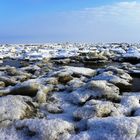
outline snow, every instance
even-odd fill
[[[73,44],[65,43],[61,44],[55,43],[49,43],[45,44],[32,44],[26,45],[22,44],[0,45],[0,60],[2,61],[7,58],[16,60],[21,62],[25,61],[21,68],[6,66],[1,64],[0,71],[0,140],[19,140],[17,139],[25,140],[29,139],[30,140],[52,140],[56,139],[61,140],[93,140],[91,139],[98,140],[102,139],[109,140],[140,140],[140,92],[124,92],[120,90],[130,86],[131,86],[133,78],[130,74],[135,74],[139,75],[139,64],[133,65],[129,63],[125,63],[113,66],[113,61],[123,59],[121,58],[140,59],[140,44],[120,44],[116,43],[104,44],[83,44],[77,43]],[[92,67],[100,62],[105,63],[105,67],[100,67],[97,69],[87,68],[84,54],[87,55],[90,62],[95,62],[88,65]],[[79,62],[83,64],[82,67],[78,66]],[[61,64],[57,64],[58,61],[65,62]],[[75,64],[74,67],[71,62]],[[99,61],[103,59],[105,61]]]
[[[140,58],[140,51],[139,53],[138,49],[134,48],[129,48],[126,53],[123,54],[124,59],[125,57],[128,58]]]
[[[96,70],[93,70],[89,68],[79,67],[65,66],[64,68],[69,71],[71,71],[76,74],[87,76],[94,76],[96,74]]]

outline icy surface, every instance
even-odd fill
[[[140,140],[140,92],[139,88],[140,76],[140,44],[115,43],[105,44],[82,44],[78,43],[72,44],[68,43],[58,44],[57,43],[51,44],[34,44],[26,45],[22,44],[18,45],[14,44],[8,45],[0,45],[0,127],[0,140],[103,140]]]

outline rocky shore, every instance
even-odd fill
[[[140,140],[140,44],[115,43],[105,44],[72,44],[67,43],[63,44],[25,45],[0,45],[0,125],[0,140]]]

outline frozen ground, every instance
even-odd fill
[[[0,124],[0,140],[80,140],[140,140],[140,70],[140,44],[128,44],[124,43],[120,44],[115,43],[109,44],[67,44],[55,44],[33,45],[1,45],[0,48]]]

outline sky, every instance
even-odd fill
[[[84,42],[88,43],[109,42],[140,42],[140,0],[128,0],[124,1],[120,0],[0,0],[0,43],[34,43],[63,42]]]

